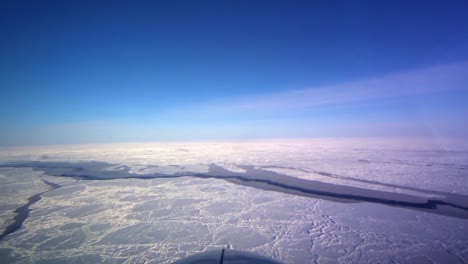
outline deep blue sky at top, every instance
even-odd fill
[[[184,115],[159,120],[158,114],[182,106],[246,96],[267,95],[286,91],[331,85],[368,79],[391,74],[468,61],[468,1],[196,1],[1,1],[0,6],[0,115],[2,144],[54,143],[53,140],[18,138],[14,136],[39,127],[100,121],[118,123],[122,126],[155,122],[160,129],[165,121],[171,123],[173,129],[184,129]],[[389,116],[396,122],[406,106],[398,100],[377,105],[368,104],[346,110],[347,115],[363,116],[361,111],[382,112],[381,121]],[[464,107],[465,91],[439,96],[444,99],[436,104],[442,114],[468,110]],[[309,116],[308,111],[302,110],[286,114],[280,118],[300,123]],[[339,116],[345,118],[339,108],[318,110],[328,122]],[[79,135],[70,135],[64,143],[106,141],[106,136],[94,141],[92,135],[87,139],[78,139]],[[205,122],[222,124],[221,117],[206,118]],[[129,131],[122,140],[140,140]],[[244,118],[231,113],[226,123]],[[160,140],[155,133],[144,140]],[[290,136],[287,132],[274,136]],[[111,130],[102,133],[119,133]],[[257,131],[256,137],[263,135]],[[186,135],[180,139],[191,138]]]

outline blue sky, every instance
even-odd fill
[[[130,1],[23,1],[3,1],[0,5],[0,90],[0,145],[23,145],[144,141],[308,137],[426,136],[433,137],[465,137],[468,133],[468,41],[467,1],[281,1]]]

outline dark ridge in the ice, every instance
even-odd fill
[[[424,162],[412,161],[399,160],[389,161],[374,161],[363,159],[359,159],[358,162],[371,164],[372,163],[386,164],[399,165],[417,166],[424,167],[437,167],[450,169],[463,170],[468,170],[468,166],[459,164],[445,163],[430,162],[428,163]]]
[[[117,170],[102,170],[114,165],[101,162],[63,163],[56,162],[52,163],[46,162],[26,162],[24,163],[13,163],[0,165],[0,167],[30,167],[36,170],[44,171],[49,175],[71,177],[86,180],[108,180],[122,178],[144,179],[189,177],[221,179],[233,183],[261,189],[303,196],[348,203],[359,202],[366,202],[399,207],[459,218],[468,219],[468,197],[463,195],[422,190],[409,187],[405,188],[427,193],[436,193],[445,197],[438,199],[429,199],[412,195],[367,189],[355,187],[301,179],[251,166],[243,165],[236,165],[247,171],[243,173],[234,173],[212,163],[208,173],[188,172],[180,172],[172,174],[154,173],[141,175],[129,173],[129,168]],[[361,180],[349,177],[344,177],[324,172],[312,171],[321,175],[395,187],[396,186],[370,181]],[[271,168],[281,166],[266,166]]]
[[[62,187],[61,185],[55,183],[42,179],[43,182],[53,188],[50,190],[52,190]]]
[[[35,203],[39,201],[41,199],[41,195],[50,190],[43,192],[34,195],[28,198],[28,202],[20,207],[14,210],[14,222],[7,227],[1,235],[0,233],[0,241],[2,241],[5,237],[21,228],[21,227],[23,223],[29,216],[30,210],[30,206]],[[43,182],[48,185],[54,189],[60,188],[61,186],[59,185],[46,180],[42,179]]]
[[[331,173],[325,172],[309,169],[305,169],[285,166],[271,165],[269,166],[261,166],[261,168],[266,169],[272,168],[287,169],[299,171],[307,173],[316,174],[323,176],[334,178],[338,179],[364,183],[373,185],[382,186],[417,192],[429,194],[445,196],[447,195],[456,196],[461,196],[456,194],[448,194],[444,192],[437,191],[431,190],[427,190],[406,186],[375,181],[356,178],[354,177],[344,176]]]

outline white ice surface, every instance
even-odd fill
[[[410,210],[367,203],[345,204],[256,189],[232,184],[222,180],[187,177],[171,179],[119,179],[107,181],[76,181],[72,178],[41,176],[47,180],[61,184],[62,188],[46,192],[40,201],[32,205],[30,217],[24,222],[23,227],[0,242],[0,254],[11,251],[10,258],[21,263],[63,261],[121,263],[165,263],[203,250],[228,246],[256,252],[290,263],[365,263],[370,262],[391,263],[462,263],[468,261],[468,224],[466,220]],[[411,144],[405,141],[351,140],[281,140],[283,141],[171,143],[65,146],[7,149],[0,151],[0,162],[32,160],[51,161],[103,161],[131,167],[135,173],[173,168],[173,172],[188,170],[203,172],[212,162],[229,170],[243,172],[239,165],[280,166],[294,169],[276,169],[287,175],[321,181],[391,191],[389,187],[355,181],[351,178],[444,192],[468,195],[468,150],[461,145],[442,145],[421,141]],[[11,209],[2,211],[0,217],[4,224],[12,221],[14,206],[20,206],[29,196],[49,189],[39,179],[42,173],[24,169],[2,168],[0,172],[1,187],[6,189],[6,183],[18,186],[14,195],[1,195],[1,205],[12,205]],[[300,172],[296,169],[329,173],[349,178],[328,177],[320,174]],[[412,193],[408,190],[392,189],[396,192]],[[428,194],[415,192],[418,196]],[[119,170],[118,166],[109,169]]]

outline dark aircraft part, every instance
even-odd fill
[[[248,252],[226,249],[217,250],[205,252],[193,255],[183,259],[176,261],[175,264],[255,264],[281,264],[281,262],[259,255]]]

